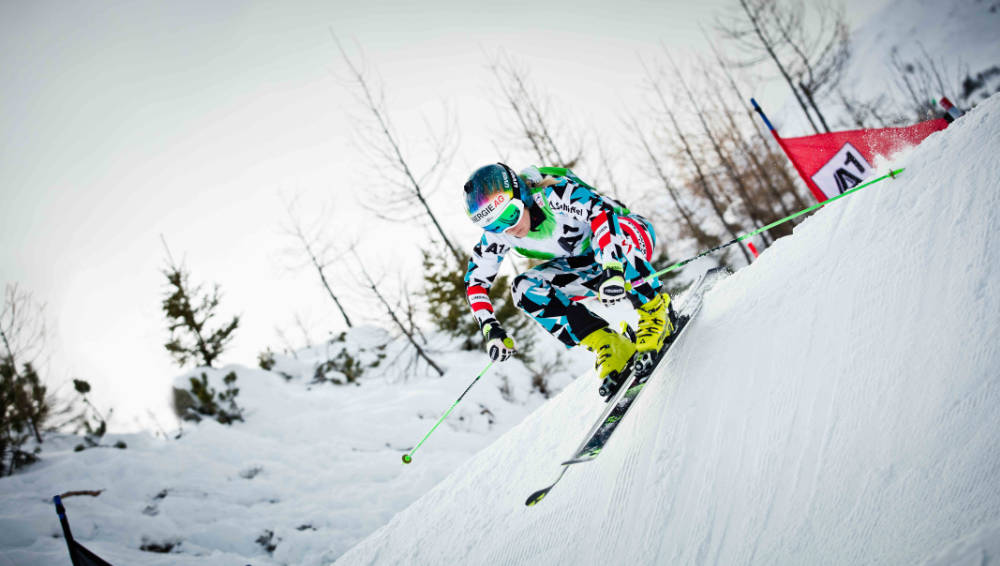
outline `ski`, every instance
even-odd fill
[[[563,477],[570,465],[591,461],[598,456],[644,387],[647,381],[673,344],[677,343],[682,333],[701,308],[705,293],[730,272],[726,268],[720,267],[709,270],[698,279],[687,295],[678,317],[677,327],[645,371],[635,372],[625,378],[626,382],[613,396],[608,405],[584,438],[580,445],[570,458],[562,463],[562,471],[556,480],[550,485],[531,494],[525,502],[525,506],[532,506],[540,502]]]

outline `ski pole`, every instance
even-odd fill
[[[815,210],[825,205],[854,193],[861,189],[881,181],[887,178],[894,178],[905,169],[890,170],[887,174],[853,188],[838,195],[799,211],[793,214],[769,224],[750,233],[738,237],[728,242],[721,244],[690,258],[680,261],[641,280],[639,282],[651,282],[654,278],[679,268],[695,260],[719,250],[747,239],[788,221]]]
[[[416,451],[448,416],[457,405],[464,397],[473,386],[492,366],[494,362],[491,360],[489,364],[481,371],[452,405],[439,419],[424,437],[409,453],[402,456],[402,460],[404,464],[408,464],[412,462],[412,456]]]

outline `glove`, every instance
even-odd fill
[[[487,322],[483,327],[483,332],[486,342],[486,349],[489,356],[493,361],[505,361],[513,355],[516,349],[513,338],[509,337],[499,323],[495,322]]]
[[[519,174],[530,187],[537,187],[543,180],[543,176],[536,166],[532,165],[521,170]]]
[[[609,262],[603,266],[604,268],[603,281],[600,285],[598,290],[600,299],[605,306],[611,306],[626,298],[626,291],[623,267],[621,263],[617,262]]]

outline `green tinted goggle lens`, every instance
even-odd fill
[[[512,200],[497,219],[483,227],[484,230],[497,233],[503,232],[518,223],[524,208],[523,203],[517,200]]]

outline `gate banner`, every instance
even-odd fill
[[[887,157],[904,148],[918,144],[933,132],[944,129],[949,124],[943,119],[934,119],[906,127],[854,130],[783,139],[772,128],[772,133],[816,198],[821,202],[855,187],[873,175],[876,156],[881,155]]]

